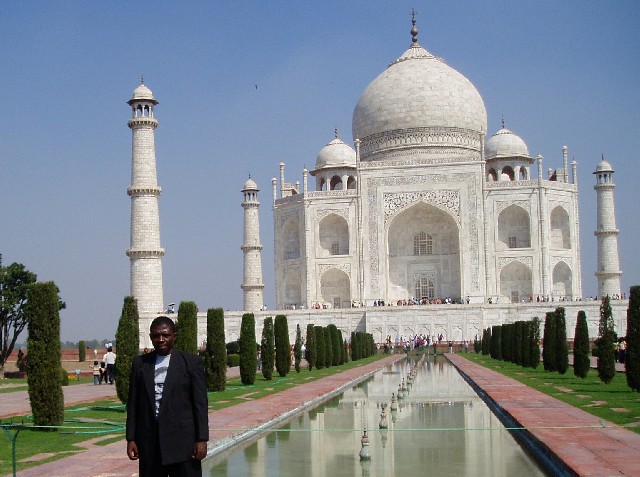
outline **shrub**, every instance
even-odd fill
[[[543,342],[543,364],[545,371],[557,371],[556,346],[556,326],[555,311],[546,313]]]
[[[487,328],[483,330],[482,344],[482,355],[488,355],[490,354],[491,332],[490,328]],[[434,342],[434,348],[435,346],[435,340]]]
[[[68,386],[69,384],[69,375],[67,371],[61,366],[59,367],[60,385],[63,386]]]
[[[502,330],[502,345],[501,350],[502,359],[506,361],[513,362],[513,351],[514,329],[514,323],[506,323],[501,326]]]
[[[179,306],[177,320],[176,324],[177,332],[175,343],[175,348],[187,352],[194,354],[198,354],[197,330],[197,307],[194,301],[182,301]]]
[[[585,312],[581,310],[578,312],[576,325],[574,334],[573,367],[575,376],[582,378],[586,378],[590,367],[589,338],[588,331],[588,326]]]
[[[280,377],[285,377],[289,372],[291,368],[291,347],[289,337],[287,318],[285,315],[278,315],[275,317],[274,328],[274,332],[276,355],[276,369]]]
[[[568,368],[568,348],[566,336],[567,336],[566,328],[565,309],[562,307],[558,307],[555,312],[556,328],[556,340],[555,344],[556,360],[556,369],[561,374],[565,374]]]
[[[34,424],[40,426],[57,426],[62,425],[64,417],[64,398],[61,384],[63,371],[68,380],[67,372],[61,369],[59,299],[57,286],[51,281],[44,283],[33,283],[28,290],[25,310],[28,326],[28,357],[27,361],[28,381],[28,391],[33,417]]]
[[[598,351],[598,359],[597,363],[598,375],[602,382],[609,384],[615,375],[615,359],[613,346],[615,339],[614,327],[609,296],[607,296],[602,299],[600,310],[599,332],[600,344]]]
[[[273,375],[275,347],[274,340],[274,335],[273,318],[271,317],[264,318],[261,342],[261,351],[260,355],[261,363],[261,369],[263,377],[267,380],[271,380]]]
[[[640,391],[640,286],[631,286],[629,296],[629,304],[627,312],[627,330],[625,366],[627,383],[632,390]]]
[[[294,366],[297,373],[301,372],[300,371],[300,367],[302,356],[302,340],[300,326],[298,323],[296,326],[296,337],[294,347]]]
[[[501,353],[502,347],[501,343],[502,341],[502,333],[501,335],[502,327],[499,325],[494,325],[491,330],[490,354],[493,359],[498,359],[498,360],[502,359],[502,351]]]
[[[226,358],[227,366],[230,367],[234,367],[239,366],[240,362],[240,358],[239,354],[227,354],[227,360]]]
[[[221,308],[212,308],[207,310],[207,342],[205,354],[205,366],[207,373],[207,387],[209,391],[224,391],[226,387],[227,355],[226,350],[224,324],[224,310]]]
[[[512,360],[511,360],[514,364],[523,365],[522,361],[524,342],[523,338],[524,336],[524,321],[517,321],[513,324],[512,343]]]
[[[84,340],[80,340],[78,343],[79,358],[79,362],[85,362],[86,360],[86,344]]]
[[[137,300],[132,296],[128,296],[124,298],[121,316],[119,320],[116,335],[117,351],[114,371],[116,376],[116,390],[119,400],[126,405],[129,393],[130,378],[132,362],[135,357],[139,355],[139,314],[137,304]]]
[[[324,332],[322,326],[314,326],[316,342],[316,369],[323,369],[325,364],[325,353]]]
[[[308,366],[308,370],[310,371],[316,366],[317,350],[317,342],[315,334],[315,328],[313,324],[308,324],[307,327],[305,351],[305,358],[307,362]]]
[[[240,352],[240,347],[239,340],[237,340],[227,343],[226,344],[226,351],[227,355],[232,354],[239,354]]]
[[[255,317],[253,313],[244,313],[241,320],[240,343],[240,357],[239,361],[241,381],[243,385],[250,385],[255,384],[257,363],[257,349],[255,331]]]

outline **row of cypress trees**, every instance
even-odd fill
[[[354,361],[374,355],[376,352],[376,347],[373,335],[371,333],[361,332],[351,332],[351,359]]]
[[[476,353],[480,352],[484,355],[489,355],[494,359],[509,361],[524,367],[536,368],[539,364],[540,346],[539,319],[535,318],[533,320],[525,321],[518,321],[514,323],[508,323],[493,326],[484,330],[480,341],[474,348]]]
[[[543,364],[545,371],[556,371],[561,374],[565,374],[568,368],[568,349],[566,337],[566,326],[565,309],[559,306],[555,311],[547,312],[546,314],[543,339]]]

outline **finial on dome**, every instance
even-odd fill
[[[336,127],[334,130],[334,135],[336,139],[340,136],[338,134],[338,130]]]
[[[502,129],[506,128],[505,127],[504,113],[503,115],[502,113]]]
[[[418,36],[418,30],[416,26],[416,13],[415,9],[412,9],[412,27],[411,31],[412,39],[412,46],[414,45],[418,45],[417,34]]]
[[[142,85],[144,85],[144,77],[142,74],[140,78],[141,84]]]

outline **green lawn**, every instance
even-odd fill
[[[599,381],[596,369],[591,369],[585,379],[578,378],[573,373],[573,368],[569,367],[567,374],[561,375],[556,372],[545,372],[541,362],[537,369],[526,368],[507,362],[496,360],[480,354],[470,353],[463,355],[465,358],[505,375],[560,400],[592,414],[627,428],[640,434],[640,393],[634,392],[628,387],[625,374],[618,372],[611,383],[605,384]]]
[[[126,419],[126,410],[117,398],[70,406],[65,409],[65,422],[63,428],[54,433],[28,428],[32,423],[28,415],[0,420],[2,425],[23,423],[28,427],[20,431],[16,441],[17,470],[19,471],[82,451],[81,443],[88,440],[100,438],[98,445],[105,445],[124,438],[124,427]],[[292,369],[288,376],[281,378],[275,372],[272,380],[266,381],[260,372],[256,375],[255,385],[243,386],[238,378],[229,379],[225,391],[208,393],[209,410],[219,410],[249,400],[257,399],[293,387],[350,369],[362,366],[387,356],[381,354],[339,366],[309,371],[303,368],[299,374]],[[10,439],[6,432],[0,430],[0,475],[10,474],[12,470],[12,448]],[[0,390],[5,393],[26,389],[26,380],[23,386],[13,387]],[[38,460],[31,462],[19,462],[38,455]],[[15,429],[8,428],[11,435],[15,434]]]

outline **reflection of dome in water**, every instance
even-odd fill
[[[503,127],[490,138],[487,141],[485,145],[485,156],[486,160],[513,157],[517,157],[530,158],[527,146],[523,139],[511,131]]]
[[[486,131],[486,111],[481,95],[468,79],[420,46],[417,42],[417,30],[413,27],[414,41],[407,51],[369,84],[360,98],[355,108],[352,125],[354,140],[358,138],[364,142],[394,133],[399,134],[418,133],[425,128],[432,128],[438,132],[444,133],[446,137],[437,139],[431,138],[416,141],[415,136],[411,141],[413,146],[428,145],[470,147],[466,134],[471,134],[475,137]],[[378,148],[374,146],[368,153],[374,152]]]

